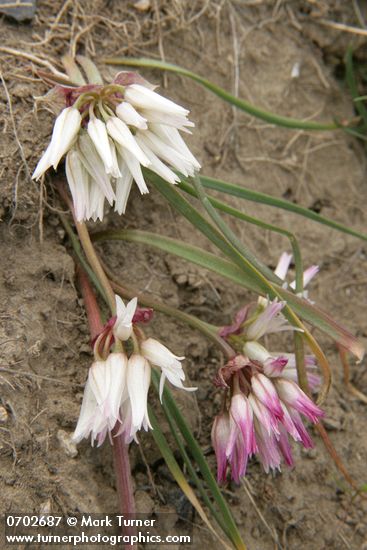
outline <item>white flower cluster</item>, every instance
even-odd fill
[[[185,388],[182,383],[185,377],[181,362],[185,358],[175,356],[169,349],[153,338],[149,338],[140,342],[139,349],[128,358],[125,352],[114,352],[109,354],[105,360],[96,360],[90,367],[79,418],[73,437],[73,441],[77,442],[91,435],[92,445],[96,440],[99,447],[108,433],[112,441],[111,432],[116,426],[120,426],[116,433],[123,434],[126,445],[134,439],[137,440],[137,432],[142,429],[147,430],[151,427],[148,412],[148,394],[151,378],[151,365],[161,368],[160,389],[160,396],[161,400],[166,377],[175,387],[189,391],[193,391],[197,388]],[[116,296],[117,315],[112,330],[115,339],[121,342],[129,339],[133,331],[133,319],[137,304],[136,297],[125,306],[120,297]]]
[[[189,132],[187,128],[195,125],[187,119],[189,111],[160,95],[142,84],[131,84],[127,86],[107,86],[96,94],[86,92],[71,106],[64,108],[56,119],[50,144],[41,158],[32,177],[37,180],[52,166],[56,169],[62,157],[66,154],[66,174],[73,200],[77,221],[103,219],[105,199],[120,214],[124,213],[132,184],[134,180],[142,194],[149,192],[141,168],[147,167],[173,185],[181,180],[175,170],[186,176],[193,176],[195,171],[200,169],[200,165],[188,148],[181,136],[179,130]]]

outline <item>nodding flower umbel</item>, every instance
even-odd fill
[[[311,448],[313,443],[302,421],[301,414],[313,423],[317,422],[324,414],[301,389],[286,373],[286,360],[274,370],[270,372],[261,361],[252,361],[244,356],[237,356],[221,369],[220,377],[221,383],[230,391],[230,396],[221,413],[215,418],[212,431],[212,443],[216,454],[218,467],[217,474],[218,482],[226,481],[228,465],[230,467],[233,480],[238,483],[245,474],[249,457],[256,455],[266,471],[280,469],[283,459],[288,466],[293,466],[293,459],[288,436],[297,441],[302,443],[305,448]]]
[[[302,421],[301,414],[313,423],[317,422],[325,413],[299,388],[295,354],[269,351],[261,341],[266,335],[279,332],[299,330],[288,323],[282,312],[286,302],[260,297],[256,303],[247,305],[238,312],[232,325],[222,327],[219,331],[219,335],[226,340],[238,351],[237,355],[221,368],[215,381],[217,386],[222,386],[226,391],[222,411],[215,419],[212,432],[212,442],[217,457],[218,469],[218,481],[225,482],[228,466],[230,466],[232,477],[237,483],[245,473],[249,457],[256,455],[267,473],[271,469],[279,469],[283,460],[289,466],[294,465],[288,436],[300,442],[307,448],[313,447],[312,441]],[[315,390],[320,384],[319,376],[315,373],[316,363],[314,355],[305,355],[306,375],[310,389]],[[292,256],[283,254],[276,269],[276,274],[284,281]],[[318,270],[317,266],[313,266],[304,272],[304,286],[308,283]]]
[[[116,434],[122,434],[126,444],[136,439],[140,429],[148,430],[151,426],[148,413],[148,394],[150,385],[152,365],[161,369],[160,392],[161,399],[166,377],[172,385],[178,388],[193,392],[196,388],[185,388],[182,383],[185,377],[181,362],[185,358],[175,356],[169,349],[153,338],[144,339],[139,330],[134,330],[136,323],[145,322],[151,318],[151,312],[137,309],[137,299],[133,298],[126,306],[119,296],[115,296],[117,315],[109,321],[94,343],[95,360],[89,370],[78,422],[73,437],[75,443],[91,436],[92,445],[96,440],[99,447],[108,435],[113,443],[112,431],[115,427]],[[132,337],[134,349],[129,358],[124,348],[124,343]]]
[[[73,200],[77,221],[103,219],[105,199],[120,214],[124,213],[133,180],[142,194],[149,193],[142,171],[142,166],[148,168],[173,185],[181,180],[176,171],[186,176],[193,176],[201,167],[180,135],[180,131],[191,133],[188,128],[195,126],[188,118],[188,110],[155,92],[152,86],[137,74],[120,72],[110,85],[91,84],[79,87],[56,87],[64,95],[66,106],[56,118],[50,143],[37,165],[32,177],[37,180],[52,166],[56,169],[62,157],[66,154],[66,174]]]

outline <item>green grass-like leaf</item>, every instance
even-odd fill
[[[268,280],[275,283],[282,283],[282,281],[264,264],[257,259],[253,253],[243,247],[241,253],[222,235],[220,231],[216,228],[189,203],[178,191],[174,186],[169,184],[159,176],[149,170],[144,169],[144,172],[159,192],[169,201],[171,205],[187,219],[216,246],[245,272],[250,277],[259,283],[259,278],[254,269],[262,275],[266,281]],[[266,283],[263,287],[267,287]]]
[[[346,73],[346,81],[353,99],[355,103],[355,107],[358,113],[363,121],[363,126],[362,130],[366,130],[367,126],[367,108],[361,100],[358,89],[358,85],[353,61],[353,49],[350,45],[347,49],[345,57]]]
[[[293,252],[293,257],[295,265],[296,273],[297,292],[299,292],[299,281],[302,281],[303,277],[303,264],[299,245],[295,235],[291,232],[277,226],[264,222],[257,218],[248,215],[224,202],[212,197],[208,197],[212,205],[217,209],[243,221],[244,221],[262,228],[266,230],[280,234],[288,238]],[[182,190],[194,197],[198,198],[197,191],[190,185],[186,182],[182,182],[178,185]]]
[[[260,192],[251,190],[242,186],[205,176],[200,176],[200,181],[205,188],[212,189],[230,195],[253,202],[259,203],[289,211],[312,220],[316,222],[330,227],[341,232],[348,234],[363,240],[367,242],[367,235],[318,214],[313,211],[288,201]]]
[[[115,240],[122,240],[139,243],[154,247],[212,271],[257,294],[266,295],[267,291],[256,279],[248,275],[230,261],[196,246],[185,243],[175,239],[148,232],[136,230],[109,230],[93,234],[94,241]],[[300,317],[325,333],[334,340],[344,346],[361,359],[364,353],[364,348],[354,336],[338,324],[325,312],[321,309],[280,286],[276,286],[277,291],[281,296],[293,309]]]
[[[242,540],[235,522],[230,510],[219,488],[215,479],[198,443],[192,433],[184,418],[176,404],[174,399],[169,389],[165,387],[163,393],[163,406],[165,411],[175,423],[180,431],[188,447],[190,454],[195,461],[217,505],[222,516],[230,537],[234,545],[237,550],[246,550],[246,546]],[[158,392],[159,386],[159,377],[157,372],[153,370],[152,375],[153,384]]]
[[[206,526],[226,550],[230,550],[229,546],[216,532],[212,526],[206,514],[193,490],[186,479],[170,448],[169,444],[160,428],[159,423],[151,407],[148,405],[150,422],[151,422],[153,430],[151,432],[156,444],[170,471],[179,486],[189,501],[196,510]],[[227,535],[231,541],[232,539],[232,533],[229,529]],[[236,548],[241,548],[245,550],[245,545]]]
[[[153,68],[171,72],[190,78],[212,92],[223,100],[231,104],[250,115],[275,125],[288,128],[310,130],[334,130],[338,129],[342,126],[335,121],[324,123],[320,123],[312,121],[305,121],[275,114],[255,106],[250,103],[231,94],[219,86],[193,72],[173,64],[162,61],[145,58],[136,58],[115,57],[111,58],[106,58],[102,60],[105,64]]]

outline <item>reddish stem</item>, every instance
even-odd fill
[[[363,494],[357,484],[351,476],[349,472],[340,458],[327,433],[320,420],[315,426],[315,428],[319,433],[321,437],[326,448],[334,462],[337,468],[342,474],[348,483],[356,490],[357,494],[362,498],[367,499],[367,495]]]
[[[126,445],[123,438],[123,434],[116,435],[121,424],[117,423],[112,432],[112,446],[116,476],[116,483],[120,513],[124,515],[134,516],[135,512],[135,504],[130,465],[128,453],[129,445]],[[95,294],[86,273],[78,263],[76,270],[83,297],[91,334],[93,341],[103,329],[100,313]],[[135,534],[135,527],[127,527],[123,530],[123,534],[131,535]],[[126,543],[125,550],[130,550],[134,546]]]
[[[76,273],[79,283],[80,289],[82,294],[87,315],[91,338],[92,343],[98,335],[102,332],[103,328],[103,324],[101,318],[99,307],[97,302],[96,297],[91,285],[88,277],[86,273],[78,263],[76,266]]]
[[[135,504],[130,464],[128,452],[129,446],[125,444],[123,434],[119,435],[116,435],[120,426],[118,421],[112,432],[113,443],[112,447],[113,449],[114,461],[116,476],[116,484],[121,514],[132,518],[135,513]],[[135,526],[123,527],[123,535],[133,535],[137,532]],[[127,544],[125,546],[125,550],[129,550],[133,548],[133,545]]]

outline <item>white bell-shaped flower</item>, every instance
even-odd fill
[[[71,147],[80,129],[81,123],[81,116],[78,110],[73,107],[68,107],[63,109],[56,119],[54,126],[50,144],[41,158],[32,176],[33,179],[39,179],[48,168],[52,166],[56,169],[61,158]]]
[[[161,400],[162,397],[165,379],[167,378],[172,385],[178,388],[188,391],[194,391],[198,388],[194,387],[188,388],[183,386],[183,380],[185,380],[185,374],[182,367],[181,362],[184,358],[173,354],[169,349],[158,341],[152,338],[143,341],[141,345],[141,351],[144,357],[152,364],[161,368],[162,372],[160,380],[160,387],[159,391]]]
[[[127,366],[128,362],[126,355],[123,353],[111,353],[105,361],[95,361],[89,371],[88,378],[85,388],[81,409],[77,425],[72,439],[76,442],[91,435],[92,443],[97,440],[98,446],[102,444],[105,438],[107,433],[111,433],[118,420],[120,420],[120,407],[126,391]]]

